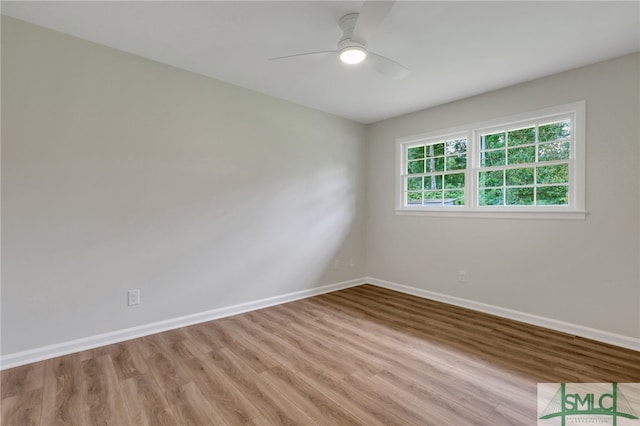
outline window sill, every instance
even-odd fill
[[[542,210],[538,211],[514,209],[501,209],[500,211],[488,209],[469,209],[452,207],[454,208],[423,209],[425,208],[415,209],[405,208],[395,209],[396,215],[407,216],[447,217],[490,219],[505,219],[566,220],[585,220],[588,212],[584,211],[566,210]]]

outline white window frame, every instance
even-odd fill
[[[585,127],[586,104],[584,100],[577,102],[471,124],[448,129],[396,139],[396,214],[405,215],[493,218],[557,219],[582,219],[586,218],[585,187],[585,150],[586,146]],[[572,122],[569,165],[569,204],[561,206],[479,206],[477,198],[480,167],[479,139],[481,134],[498,130],[542,123],[547,120],[558,121],[569,117]],[[407,162],[406,155],[408,147],[448,139],[467,137],[467,167],[465,175],[465,206],[409,206],[405,204],[405,181]]]

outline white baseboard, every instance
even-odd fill
[[[97,335],[10,354],[0,357],[0,370],[11,368],[39,361],[111,344],[191,325],[222,318],[293,301],[343,289],[367,283],[363,278],[337,283],[244,303],[194,314]]]
[[[421,289],[370,277],[347,281],[323,286],[208,311],[102,334],[10,354],[0,357],[0,370],[11,368],[64,355],[149,335],[268,307],[364,284],[368,283],[377,286],[420,297],[470,309],[586,338],[634,350],[640,351],[640,339],[608,332],[526,313]]]
[[[630,349],[640,351],[640,339],[591,328],[509,309],[470,300],[447,295],[379,279],[367,277],[364,281],[377,286],[420,297],[474,310],[546,328]]]

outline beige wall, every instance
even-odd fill
[[[336,117],[11,19],[2,17],[2,354],[6,354],[339,282],[364,276],[363,196],[364,126]],[[126,307],[127,289],[141,289],[142,305]],[[341,269],[332,269],[335,258],[341,259]],[[357,264],[350,268],[348,259],[354,258]]]
[[[637,54],[608,61],[377,123],[368,127],[367,258],[369,275],[384,280],[635,338],[640,337],[639,230],[639,58]],[[398,138],[572,102],[586,100],[587,209],[589,213],[586,220],[512,220],[397,216],[394,212],[395,158],[395,142]],[[467,270],[467,284],[458,284],[456,270]]]

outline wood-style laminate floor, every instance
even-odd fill
[[[365,285],[299,301],[2,371],[2,425],[279,425],[372,425],[385,424],[414,425],[536,425],[536,391],[538,382],[640,382],[640,353],[371,286]]]

